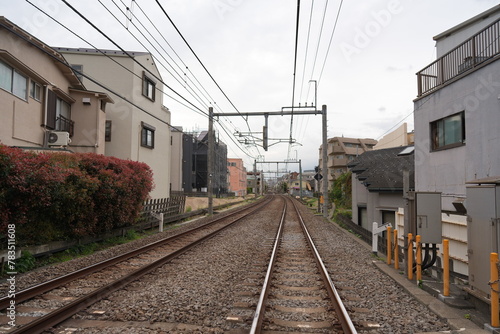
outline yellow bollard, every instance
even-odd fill
[[[417,282],[420,282],[422,279],[422,250],[421,237],[420,235],[416,235],[416,276]]]
[[[490,253],[490,282],[489,282],[491,289],[490,305],[491,311],[491,326],[495,328],[500,326],[499,311],[499,283],[498,281],[499,277],[497,265],[498,261],[498,253]]]
[[[413,237],[412,233],[408,233],[408,253],[407,251],[408,257],[407,261],[408,271],[408,278],[409,280],[413,280]]]
[[[399,258],[398,239],[398,230],[395,229],[393,233],[394,235],[394,267],[395,269],[399,269]]]
[[[443,296],[449,296],[449,240],[444,238],[443,243]]]
[[[392,256],[391,251],[392,251],[391,238],[391,234],[392,228],[393,227],[389,226],[387,228],[387,265],[390,265],[391,263]]]

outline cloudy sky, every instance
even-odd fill
[[[171,124],[189,131],[205,130],[208,126],[206,114],[210,105],[218,113],[279,111],[284,107],[314,103],[316,91],[318,107],[326,104],[328,111],[328,137],[340,136],[378,139],[405,121],[413,129],[413,100],[416,96],[416,72],[435,60],[434,36],[498,4],[493,0],[331,0],[301,0],[299,13],[297,57],[295,62],[295,48],[297,21],[297,1],[287,0],[109,0],[66,1],[105,34],[106,38],[61,0],[0,0],[1,14],[51,46],[115,49],[152,52],[163,79],[174,91],[165,88],[164,104],[172,111]],[[270,149],[266,152],[261,147],[239,143],[246,137],[234,136],[236,132],[261,138],[264,117],[221,117],[216,125],[221,140],[227,144],[229,157],[244,159],[247,168],[251,170],[254,159],[269,161],[301,160],[303,170],[314,168],[318,163],[318,149],[321,144],[321,116],[297,116],[274,116],[269,118]],[[261,163],[257,167],[264,170],[276,170],[276,164]],[[288,170],[297,170],[297,163],[279,166]],[[289,145],[290,131],[294,144]]]

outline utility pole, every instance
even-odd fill
[[[254,197],[256,198],[258,197],[257,190],[257,172],[256,168],[257,164],[256,160],[254,160],[254,170],[253,168],[254,174],[254,188],[253,186],[254,192]]]
[[[299,179],[300,199],[302,200],[303,195],[302,190],[302,172],[301,161],[299,158]]]
[[[328,181],[327,156],[327,148],[328,150],[327,143],[327,106],[323,104],[322,109],[322,138],[323,136],[322,145],[323,149],[322,150],[322,170],[324,175],[323,180],[323,217],[328,219]]]
[[[207,169],[207,185],[208,207],[208,215],[213,215],[213,183],[214,167],[215,149],[214,145],[213,120],[213,108],[209,106],[209,118],[208,141],[208,146]]]

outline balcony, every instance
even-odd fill
[[[469,73],[479,66],[484,64],[491,60],[495,59],[499,55],[500,45],[499,39],[500,35],[500,21],[497,21],[492,24],[432,63],[417,73],[418,89],[418,93],[417,97],[421,97],[438,89],[449,83],[453,80]]]
[[[56,119],[56,130],[60,131],[64,131],[68,132],[70,137],[72,137],[74,133],[74,121],[71,120],[61,115],[57,115],[59,116]]]

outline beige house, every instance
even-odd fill
[[[104,153],[105,108],[107,103],[114,102],[107,94],[87,90],[75,75],[62,55],[5,18],[0,16],[0,106],[1,104],[0,142],[6,145],[32,149],[55,148],[64,147],[74,152],[85,152]]]
[[[106,136],[105,155],[144,162],[150,166],[153,171],[155,187],[150,196],[154,198],[162,198],[169,197],[170,192],[171,146],[170,111],[163,104],[163,88],[161,76],[151,55],[146,52],[125,52],[113,50],[102,50],[78,48],[56,48],[67,60],[81,78],[82,83],[90,89],[106,91],[116,103],[106,109]]]

